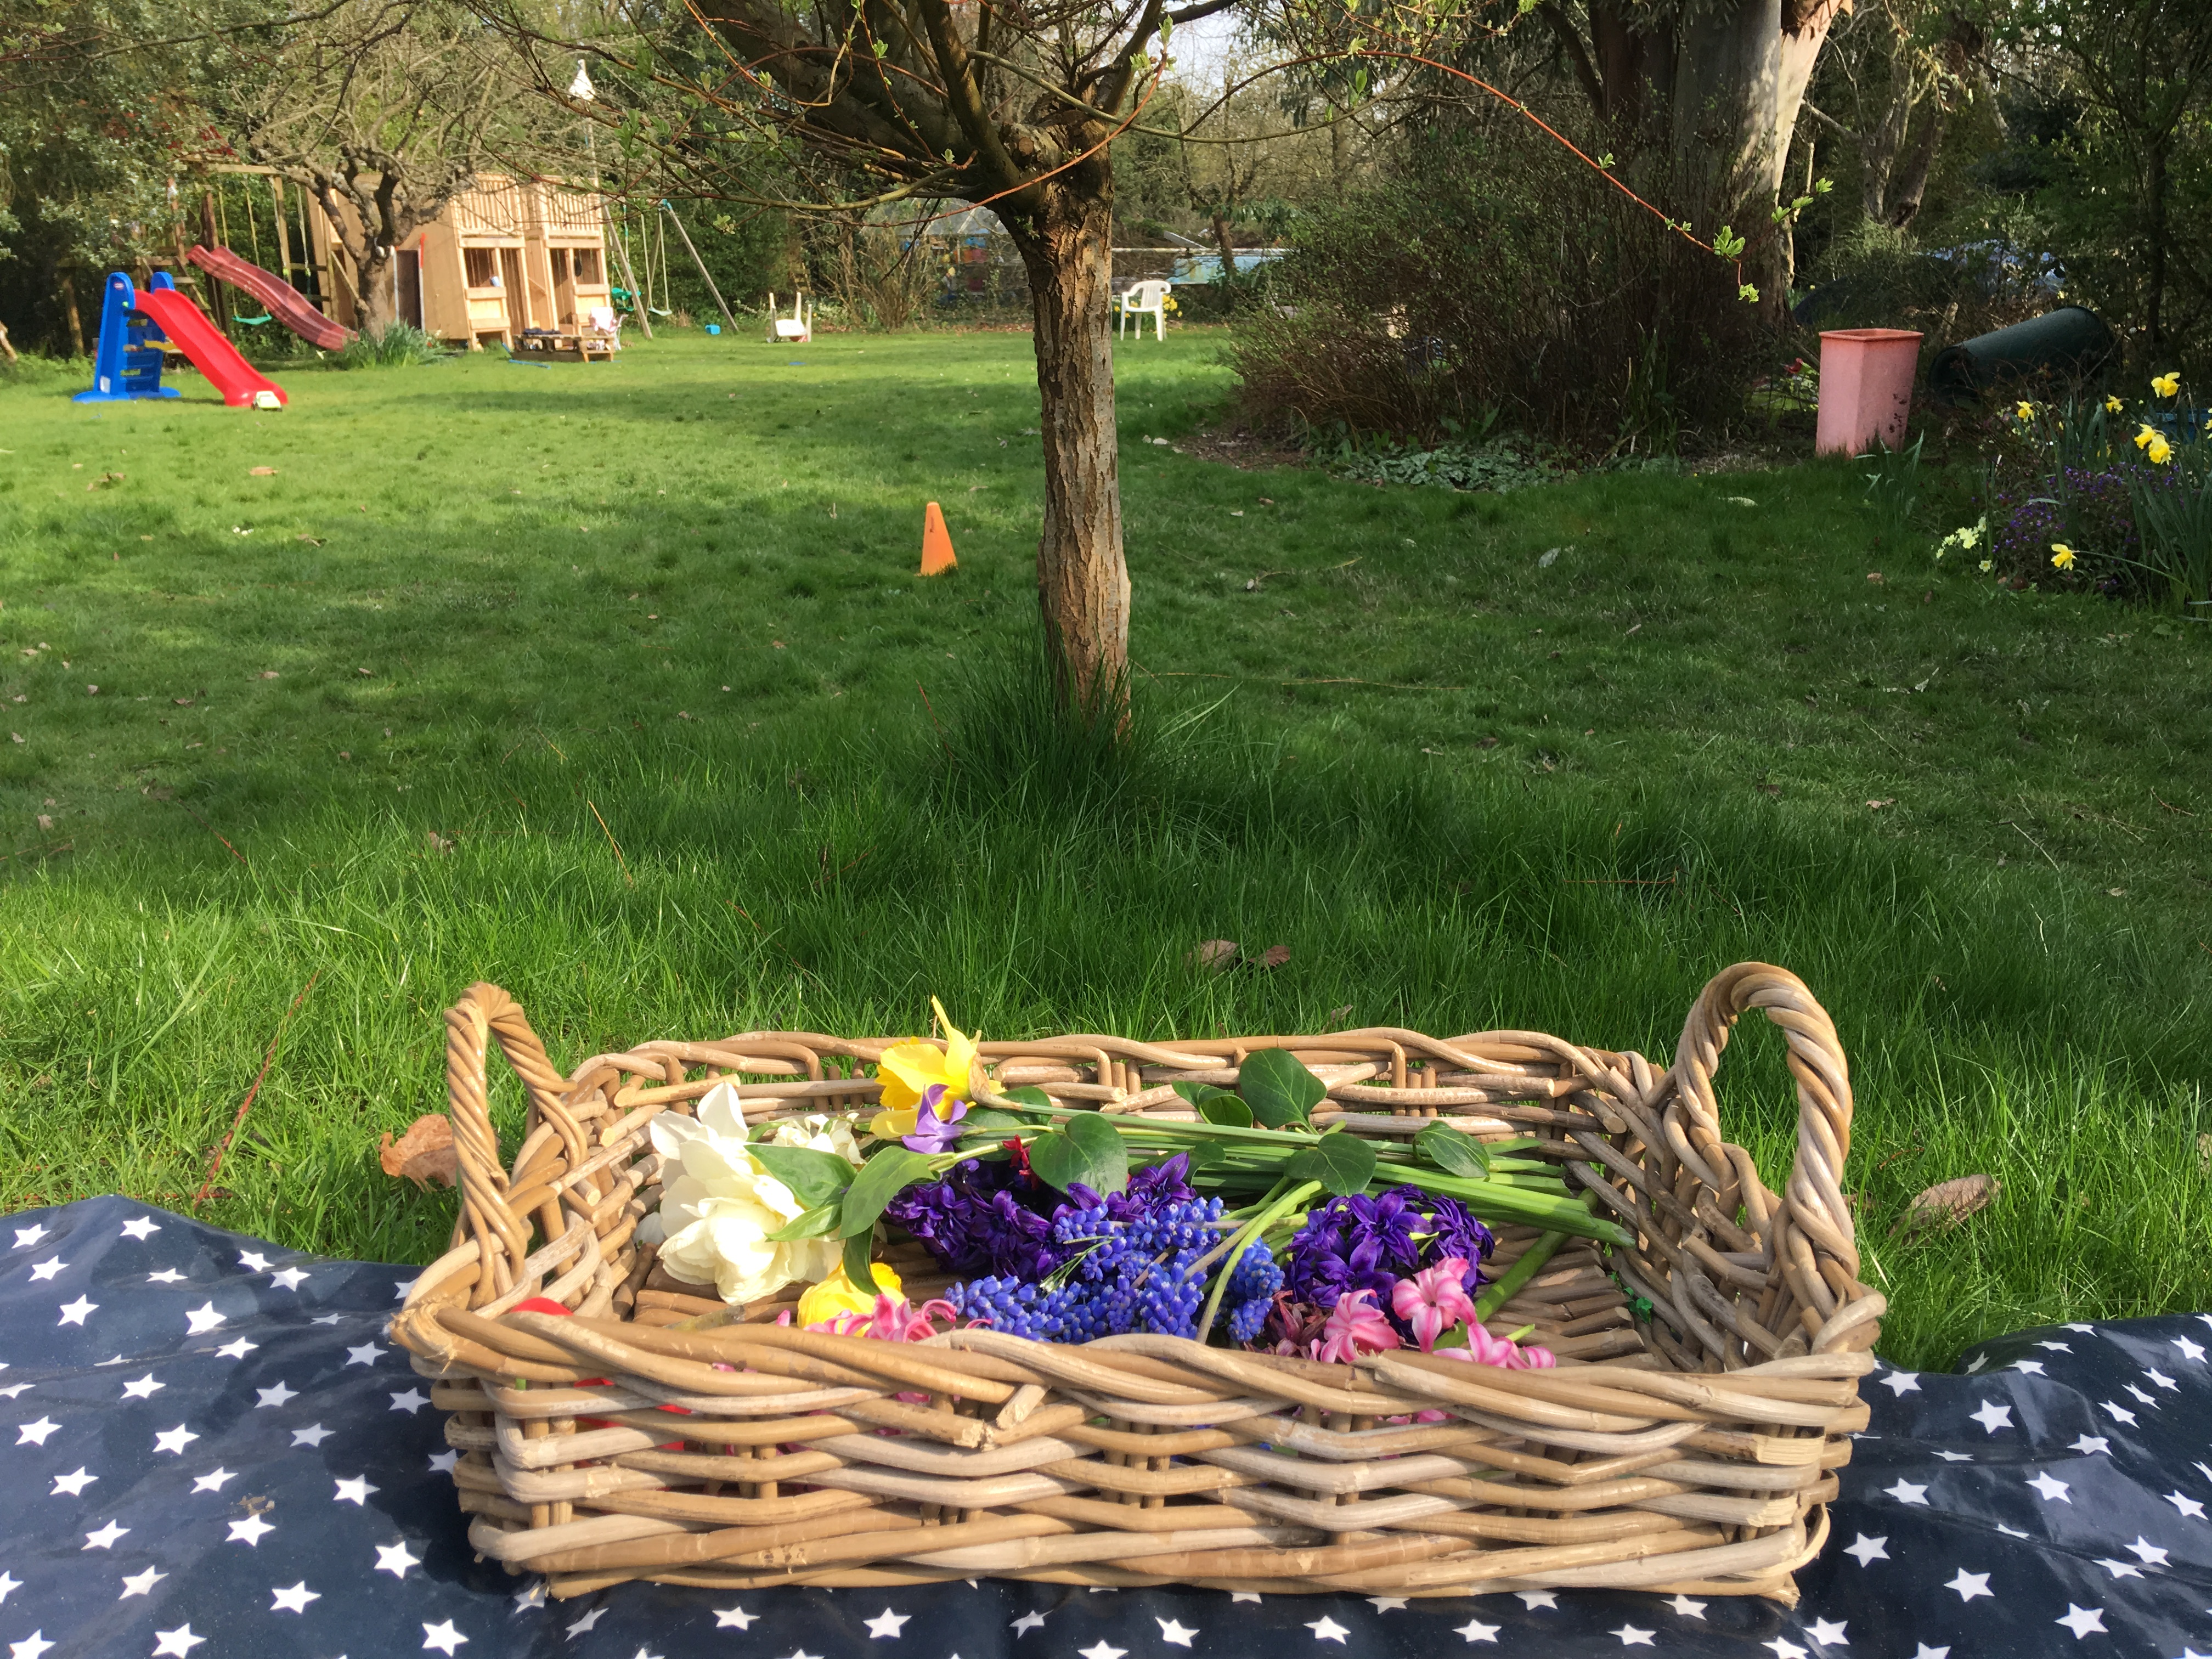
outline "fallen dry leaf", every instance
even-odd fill
[[[1188,959],[1194,966],[1219,970],[1233,966],[1239,954],[1239,946],[1236,941],[1218,939],[1203,941],[1191,952]]]
[[[36,820],[38,826],[41,831],[51,832],[54,827],[54,819],[49,815],[41,813],[38,815]]]
[[[1911,1236],[1917,1231],[1940,1230],[1952,1226],[1986,1207],[2001,1189],[2001,1183],[1987,1174],[1974,1174],[1933,1185],[1913,1199],[1905,1213],[1891,1230],[1892,1236]]]
[[[1490,749],[1498,746],[1499,740],[1497,737],[1487,735],[1477,739],[1477,747],[1484,749]]]
[[[388,1176],[410,1179],[426,1190],[432,1180],[449,1188],[457,1183],[457,1164],[450,1120],[443,1114],[427,1114],[417,1118],[397,1141],[387,1131],[381,1138],[379,1148],[380,1164]]]
[[[1885,578],[1881,572],[1869,572],[1866,579],[1869,583],[1876,585],[1884,585]]]
[[[1255,965],[1263,969],[1273,969],[1285,964],[1290,960],[1291,953],[1288,945],[1279,944],[1267,948],[1258,959]]]
[[[1353,1010],[1353,1005],[1344,1005],[1330,1011],[1328,1019],[1333,1025],[1350,1016]]]
[[[278,470],[271,466],[262,465],[253,467],[249,470],[249,476],[257,477],[268,477],[276,475]]]
[[[2200,1133],[2197,1140],[2200,1176],[2212,1177],[2212,1133]]]
[[[279,678],[278,671],[263,671],[260,674],[259,678],[264,680],[270,680]]]
[[[359,667],[356,672],[358,677],[368,678],[374,678],[374,672],[367,667]]]
[[[173,706],[183,707],[188,707],[192,706],[194,699],[188,697],[177,697],[172,699]]]
[[[440,854],[450,854],[453,849],[455,844],[453,839],[441,836],[435,830],[426,831],[426,842],[431,851]]]
[[[318,538],[303,532],[295,537],[296,540],[311,545],[319,547],[325,544],[325,538]]]
[[[1779,798],[1782,793],[1782,787],[1778,784],[1762,782],[1755,786],[1758,790],[1773,798]]]
[[[1875,811],[1882,810],[1895,804],[1896,798],[1889,798],[1876,799],[1869,799],[1865,803],[1869,808]]]

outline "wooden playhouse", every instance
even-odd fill
[[[488,344],[575,359],[609,356],[616,345],[604,215],[597,195],[556,183],[484,174],[448,205],[438,220],[413,234],[389,266],[398,318],[453,345],[478,349]],[[337,321],[357,327],[362,309],[345,261],[334,258],[330,221],[311,201],[307,218],[314,259]]]

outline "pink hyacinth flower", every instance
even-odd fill
[[[1366,1304],[1375,1293],[1371,1289],[1363,1289],[1341,1295],[1323,1328],[1323,1335],[1316,1358],[1328,1363],[1351,1363],[1362,1354],[1401,1347],[1403,1344],[1379,1307]]]
[[[1437,1349],[1436,1356],[1506,1370],[1551,1369],[1556,1367],[1556,1357],[1550,1350],[1536,1346],[1523,1347],[1505,1338],[1493,1336],[1479,1323],[1468,1323],[1467,1346]]]
[[[936,1335],[933,1321],[939,1318],[957,1322],[957,1311],[948,1301],[933,1300],[917,1308],[902,1297],[879,1291],[873,1311],[866,1314],[848,1310],[806,1328],[833,1334],[863,1336],[891,1342],[920,1342]]]
[[[1475,1307],[1462,1283],[1469,1266],[1463,1257],[1445,1258],[1407,1279],[1401,1279],[1392,1289],[1392,1304],[1398,1316],[1410,1323],[1421,1352],[1432,1352],[1438,1336],[1454,1325],[1474,1320]]]

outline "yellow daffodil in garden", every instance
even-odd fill
[[[1983,574],[1988,574],[1993,569],[1993,561],[1985,559],[1979,562],[1978,568]]]
[[[944,1050],[917,1040],[886,1048],[879,1059],[883,1109],[871,1125],[872,1133],[882,1139],[902,1139],[915,1133],[917,1111],[926,1093],[934,1085],[942,1091],[933,1109],[939,1118],[950,1122],[955,1115],[955,1102],[966,1100],[976,1049],[975,1040],[953,1027],[939,1001],[933,997],[931,1003],[946,1037]]]
[[[2157,465],[2164,465],[2171,457],[2172,447],[2166,436],[2155,428],[2147,423],[2142,423],[2134,441],[2136,447],[2143,450],[2149,460]]]
[[[2107,412],[2116,414],[2121,411],[2123,406],[2122,400],[2116,396],[2108,395],[2103,405]]]
[[[2170,398],[2177,396],[2179,387],[2179,377],[2177,372],[2171,372],[2154,377],[2151,383],[2154,391],[2159,397]]]
[[[2069,570],[2076,561],[2076,555],[2071,548],[2062,543],[2052,544],[2051,564],[2060,570]]]
[[[864,1292],[850,1282],[841,1264],[830,1275],[808,1288],[800,1297],[796,1315],[798,1324],[805,1328],[827,1322],[845,1312],[867,1316],[874,1311],[878,1291],[899,1297],[902,1284],[895,1272],[884,1263],[871,1264],[876,1289]]]
[[[2034,417],[2035,410],[2033,404],[2026,401],[2020,401],[2016,405],[2014,413],[2017,419],[2024,422],[2031,420]]]

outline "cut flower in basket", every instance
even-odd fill
[[[870,1127],[879,1139],[904,1139],[912,1150],[930,1154],[946,1150],[958,1137],[953,1127],[966,1113],[977,1041],[954,1028],[937,999],[931,1005],[946,1036],[944,1049],[918,1040],[895,1045],[882,1053],[878,1066],[883,1108]]]
[[[651,1125],[652,1143],[665,1160],[662,1205],[638,1225],[641,1242],[659,1244],[659,1261],[671,1276],[685,1283],[713,1284],[724,1302],[744,1303],[768,1297],[792,1283],[824,1279],[837,1261],[836,1242],[820,1238],[780,1241],[771,1237],[800,1216],[805,1208],[788,1186],[769,1172],[749,1149],[750,1134],[735,1090],[724,1083],[701,1100],[696,1120],[665,1111]],[[834,1154],[858,1164],[858,1146],[848,1124],[825,1116],[780,1124],[770,1141]]]

